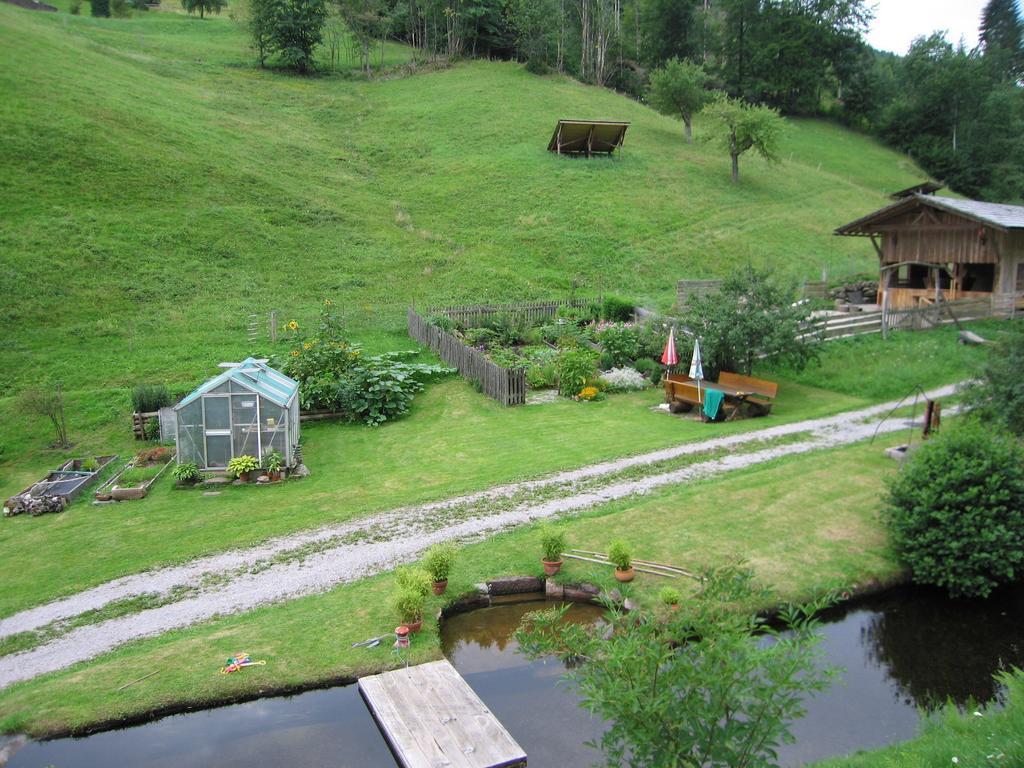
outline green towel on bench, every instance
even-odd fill
[[[704,397],[703,413],[708,420],[713,421],[717,418],[722,404],[724,400],[724,395],[721,391],[705,389],[703,393]]]

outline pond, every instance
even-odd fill
[[[940,592],[915,588],[897,589],[825,616],[822,631],[826,661],[846,669],[834,689],[811,700],[807,717],[794,726],[797,744],[786,747],[780,758],[786,766],[906,739],[917,733],[919,710],[949,697],[959,703],[991,700],[998,693],[990,675],[1002,666],[1024,665],[1024,585],[1000,591],[987,601],[950,601]],[[120,764],[148,768],[207,766],[221,768],[259,764],[292,766],[389,767],[396,765],[354,685],[168,717],[152,723],[82,738],[29,743],[12,754],[8,768],[88,768]],[[518,655],[510,635],[524,612],[540,607],[537,603],[507,604],[453,617],[443,626],[442,641],[446,655],[528,753],[531,765],[591,766],[597,753],[582,744],[600,735],[602,724],[580,709],[572,690],[559,682],[563,668],[557,661],[528,662]],[[597,621],[600,611],[590,606],[574,605],[569,614],[574,621]]]

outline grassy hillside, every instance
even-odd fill
[[[304,79],[252,69],[242,28],[225,16],[202,21],[179,14],[147,13],[125,21],[35,13],[4,5],[0,7],[0,162],[7,171],[0,181],[3,298],[0,320],[9,331],[0,342],[0,396],[43,374],[62,378],[69,389],[117,386],[158,376],[187,381],[206,374],[213,362],[244,353],[246,315],[275,308],[302,318],[323,295],[349,308],[370,329],[400,329],[404,303],[561,295],[575,279],[584,290],[621,292],[660,306],[670,305],[676,278],[722,275],[741,262],[768,263],[797,278],[871,268],[870,247],[831,236],[832,228],[880,204],[882,191],[905,185],[921,175],[908,161],[855,134],[814,122],[792,122],[779,167],[744,159],[740,187],[729,183],[727,157],[708,145],[684,146],[680,124],[613,93],[558,77],[536,78],[514,63],[464,63],[448,69],[365,82],[349,71]],[[632,120],[624,155],[615,161],[561,159],[544,151],[552,126],[562,116]],[[398,63],[403,49],[390,45],[386,61]]]

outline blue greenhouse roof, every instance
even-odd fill
[[[230,381],[266,398],[281,407],[287,407],[298,392],[299,383],[262,362],[250,357],[200,386],[175,406],[176,410],[182,408],[208,392]]]

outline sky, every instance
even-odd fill
[[[946,38],[955,45],[963,37],[968,48],[972,48],[978,43],[978,28],[985,0],[874,0],[875,16],[866,35],[867,42],[877,49],[902,54],[906,53],[913,39],[941,30],[946,32]]]

